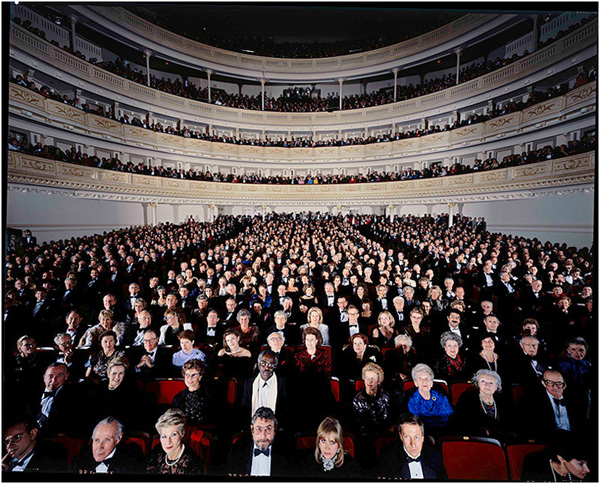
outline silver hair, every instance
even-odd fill
[[[117,434],[116,438],[123,435],[124,429],[123,425],[119,420],[114,417],[108,417],[98,422],[98,423],[94,428],[92,434],[92,439],[93,441],[96,431],[100,425],[107,425],[111,424],[116,423],[117,427],[118,427]]]
[[[251,318],[251,314],[249,310],[245,309],[241,309],[238,313],[236,317],[237,321],[239,322],[241,317],[247,316],[245,317]]]
[[[501,392],[502,388],[502,383],[501,378],[497,372],[486,369],[481,369],[476,372],[472,378],[473,383],[478,387],[479,381],[480,376],[489,376],[493,377],[496,381],[498,387],[496,391]]]
[[[434,372],[428,365],[421,363],[418,364],[411,370],[411,374],[412,380],[416,382],[416,375],[421,372],[426,373],[430,376],[433,381],[434,377]]]
[[[58,347],[60,339],[65,336],[68,336],[72,341],[71,335],[67,333],[59,333],[55,336],[54,341],[54,342]]]
[[[285,336],[282,334],[276,331],[274,331],[270,333],[267,338],[267,342],[274,337],[275,337],[274,335],[280,336],[283,340],[284,345],[285,343]]]
[[[459,346],[459,349],[463,344],[463,342],[461,337],[455,333],[451,331],[447,331],[443,333],[442,334],[440,340],[441,347],[445,349],[445,346],[447,342],[451,340],[457,342]]]
[[[392,302],[394,303],[398,300],[402,300],[402,302],[405,302],[403,297],[401,296],[397,296],[393,298]]]
[[[284,310],[279,310],[275,312],[273,317],[274,319],[278,317],[279,316],[284,316],[284,317],[287,321],[287,317]]]
[[[523,343],[524,339],[526,338],[530,338],[534,339],[539,345],[539,341],[538,339],[535,335],[525,334],[520,338],[519,342],[522,343]]]
[[[394,339],[394,344],[396,348],[399,345],[399,341],[402,339],[406,339],[408,343],[410,348],[412,348],[412,343],[413,345],[412,338],[407,334],[398,334]]]

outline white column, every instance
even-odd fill
[[[395,214],[395,205],[391,204],[388,206],[389,212],[388,210],[389,221],[392,222]]]
[[[212,204],[208,206],[209,210],[209,218],[208,216],[209,222],[214,222],[216,217],[215,216],[216,205]]]
[[[76,49],[76,30],[75,26],[78,21],[78,17],[70,13],[69,17],[71,24],[71,35],[70,39],[71,43],[71,48],[75,53]]]
[[[149,87],[151,86],[150,69],[150,58],[152,54],[152,52],[148,50],[144,51],[146,61],[147,77],[147,86]]]
[[[339,88],[339,109],[342,110],[342,95],[343,91],[342,87],[344,80],[343,78],[338,78]]]
[[[448,203],[447,202],[449,217],[448,225],[450,228],[453,224],[454,209],[456,205],[456,203],[452,202]]]
[[[536,51],[538,47],[538,15],[532,15],[531,17],[533,20],[533,32],[532,30],[533,36],[533,51]]]
[[[212,70],[208,69],[206,69],[207,78],[208,92],[208,103],[211,103],[211,75],[213,72]]]
[[[266,217],[266,213],[267,207],[266,205],[262,205],[261,208],[261,212],[263,219]]]
[[[152,216],[152,223],[155,227],[157,224],[157,205],[159,205],[155,202],[151,202],[148,204],[151,208]]]
[[[266,79],[262,78],[260,79],[261,87],[261,110],[263,110],[264,112],[265,106],[265,87]]]
[[[459,84],[460,64],[461,55],[463,50],[462,48],[456,48],[458,49],[454,49],[454,51],[457,56],[457,60],[456,77],[456,84]]]
[[[393,99],[395,103],[397,100],[397,80],[398,76],[399,68],[395,67],[392,71],[394,75],[394,92]]]

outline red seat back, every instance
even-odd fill
[[[442,445],[442,452],[445,469],[450,480],[500,481],[507,481],[509,477],[506,458],[503,448],[497,440],[482,438],[466,438],[462,440],[443,440]]]
[[[153,393],[156,397],[156,405],[171,405],[173,401],[174,396],[186,388],[183,380],[181,379],[175,380],[170,379],[166,380],[159,380],[148,382],[146,385],[146,392]]]
[[[333,379],[334,378],[330,379],[331,387],[331,391],[337,403],[340,401],[340,386],[339,381],[337,378]]]
[[[452,401],[451,401],[453,408],[457,405],[460,395],[466,391],[474,388],[474,385],[471,383],[466,383],[461,382],[457,383],[453,383],[451,386],[451,395]]]
[[[237,396],[237,380],[232,378],[233,379],[231,379],[227,381],[226,392],[226,400],[229,407],[233,407],[235,405]]]
[[[365,388],[365,385],[363,380],[357,380],[355,383],[355,391],[358,392]]]
[[[514,481],[522,481],[521,476],[524,459],[528,454],[545,450],[547,446],[539,444],[517,444],[513,445],[507,445],[506,451],[508,460],[508,464],[511,478]]]

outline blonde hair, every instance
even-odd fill
[[[321,309],[315,306],[309,309],[307,313],[307,318],[309,325],[311,322],[311,317],[312,313],[317,313],[319,316],[319,324],[323,324],[323,314]]]
[[[319,446],[319,442],[322,438],[326,438],[326,436],[331,434],[339,447],[335,460],[335,466],[339,467],[343,465],[345,452],[343,448],[343,433],[342,428],[338,420],[332,417],[326,417],[321,423],[318,428],[316,440],[315,454],[315,458],[318,463],[322,463],[322,454]]]
[[[370,362],[363,366],[362,371],[362,379],[364,380],[366,372],[370,371],[375,373],[377,375],[378,379],[378,385],[382,383],[384,379],[384,372],[382,368],[378,364],[371,362]]]
[[[183,411],[179,409],[175,408],[169,408],[164,414],[160,416],[155,426],[156,430],[160,434],[162,429],[171,426],[176,426],[182,437],[185,435],[185,429],[187,421],[186,417]]]

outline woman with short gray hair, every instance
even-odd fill
[[[435,360],[434,366],[435,372],[439,378],[444,380],[449,383],[460,381],[467,381],[466,368],[465,362],[459,353],[459,350],[463,344],[462,338],[451,331],[447,331],[441,334],[440,343],[444,351],[443,355]]]
[[[468,435],[491,437],[499,437],[506,436],[510,417],[508,407],[503,398],[499,394],[502,389],[502,381],[497,372],[486,369],[480,369],[473,375],[472,380],[474,387],[462,393],[456,406],[457,425],[461,433]]]
[[[420,417],[425,425],[429,432],[444,428],[448,423],[449,418],[454,414],[453,410],[445,394],[440,391],[433,388],[434,373],[428,365],[420,363],[413,368],[411,373],[416,389],[408,399],[408,410],[413,414]]]

